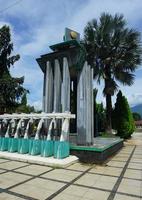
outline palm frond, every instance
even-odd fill
[[[133,85],[134,81],[134,79],[135,75],[125,71],[119,71],[121,72],[117,72],[115,75],[116,80],[118,80],[121,84],[130,86]]]
[[[107,64],[110,68],[109,73],[110,81],[110,85],[104,88],[104,95],[108,92],[112,94],[115,92],[118,87],[115,80],[120,82],[124,85],[132,85],[134,82],[134,77],[133,72],[138,68],[142,61],[142,48],[140,34],[137,30],[131,29],[126,26],[126,22],[123,15],[117,14],[113,16],[107,13],[103,13],[98,21],[94,19],[89,22],[85,28],[84,33],[84,38],[83,42],[87,52],[87,60],[90,65],[94,68],[94,80],[95,78],[99,84],[103,80],[105,80],[107,75],[105,71],[105,67]]]

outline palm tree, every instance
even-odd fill
[[[117,81],[125,85],[131,86],[134,82],[134,72],[138,66],[141,62],[141,54],[142,52],[140,40],[140,33],[133,29],[131,29],[126,26],[126,22],[123,17],[123,15],[115,14],[115,16],[105,13],[103,13],[98,22],[95,18],[87,24],[84,30],[84,37],[83,41],[87,52],[87,60],[90,65],[94,68],[94,80],[95,78],[99,84],[103,79],[104,85],[103,93],[106,98],[106,119],[107,123],[106,127],[107,131],[111,131],[112,128],[111,123],[112,101],[111,98],[118,89]]]

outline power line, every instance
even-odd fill
[[[7,10],[15,6],[21,2],[23,0],[19,0],[17,1],[16,1],[12,4],[11,4],[5,8],[1,10],[0,9],[0,13],[2,13]],[[0,34],[5,38],[7,39],[7,37],[1,32]]]
[[[0,10],[0,13],[2,13],[7,10],[19,4],[22,0],[17,0],[19,1],[16,1],[12,4],[11,4],[5,8]]]

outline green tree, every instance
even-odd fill
[[[93,106],[94,112],[94,136],[98,136],[98,125],[97,112],[97,104],[96,99],[98,91],[96,88],[94,88],[93,93],[94,106],[93,104],[94,108]]]
[[[134,81],[134,75],[133,73],[138,66],[141,62],[141,54],[142,50],[140,44],[140,33],[133,29],[131,29],[126,26],[126,22],[123,17],[123,15],[116,14],[115,16],[105,13],[103,13],[98,22],[95,18],[87,24],[84,30],[84,37],[83,41],[87,52],[87,60],[90,65],[94,68],[94,77],[99,84],[103,79],[104,85],[103,93],[106,98],[106,129],[111,132],[112,126],[111,120],[112,106],[112,102],[111,98],[118,89],[117,81],[125,85],[131,86]]]
[[[114,127],[117,131],[117,135],[121,137],[126,139],[130,137],[134,131],[135,129],[135,127],[133,117],[127,100],[125,96],[123,96],[121,91],[119,91],[117,95],[117,97],[113,113],[113,121]]]
[[[18,104],[20,98],[26,90],[24,89],[22,85],[24,81],[24,77],[19,78],[15,78],[11,76],[10,71],[10,67],[21,57],[17,54],[18,55],[13,55],[11,56],[13,49],[13,42],[12,44],[11,39],[10,28],[7,26],[2,26],[4,27],[0,28],[0,89],[0,113],[9,112],[14,112]]]
[[[16,112],[21,113],[27,113],[36,112],[34,106],[31,106],[27,104],[27,92],[25,92],[22,97],[21,99],[21,103],[19,105],[16,109]]]
[[[27,104],[27,93],[25,92],[22,97],[21,100],[21,104],[26,106]]]
[[[102,103],[97,103],[96,99],[98,91],[96,88],[93,90],[94,108],[94,136],[98,136],[99,134],[99,132],[101,132],[105,130],[105,125],[106,121],[105,114],[105,110]]]
[[[139,113],[135,112],[133,114],[132,112],[134,120],[137,121],[141,120],[141,115]]]
[[[106,112],[104,108],[102,103],[98,104],[96,106],[96,110],[98,125],[98,131],[100,132],[104,132],[105,130],[106,123],[106,119],[105,112]]]

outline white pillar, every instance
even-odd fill
[[[46,76],[45,81],[46,79],[45,88],[45,110],[43,110],[47,113],[49,113],[53,112],[53,74],[50,62],[48,60],[46,70]]]
[[[77,138],[78,144],[84,145],[88,145],[93,143],[93,105],[92,99],[93,89],[92,70],[90,66],[87,65],[87,63],[86,61],[82,69],[82,70],[79,75],[78,79],[77,92],[77,134],[78,134]]]
[[[60,112],[61,110],[61,81],[62,83],[61,78],[61,74],[59,61],[57,59],[55,60],[54,71],[54,112]]]
[[[62,112],[70,111],[70,76],[68,63],[67,58],[63,58],[63,75],[62,90],[62,95],[61,99],[62,105]]]

